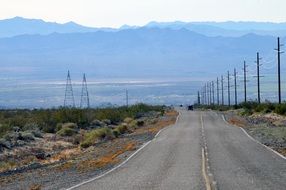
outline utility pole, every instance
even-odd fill
[[[234,69],[234,78],[235,92],[235,106],[237,106],[237,79],[236,81],[237,77],[237,73],[235,67]]]
[[[230,75],[228,70],[227,74],[228,86],[228,106],[230,106]]]
[[[212,103],[212,98],[211,100],[212,95],[211,86],[209,82],[206,84],[208,84],[209,98],[209,105],[213,104]]]
[[[126,88],[126,106],[128,109],[129,105],[129,101],[128,90]]]
[[[244,74],[244,102],[247,102],[247,85],[246,84],[247,80],[246,71],[247,73],[246,69],[247,65],[246,66],[246,61],[244,61],[244,69],[243,67]]]
[[[213,93],[212,91],[213,95],[213,104],[215,104],[214,95],[214,81],[212,81],[212,89]]]
[[[219,78],[217,76],[217,105],[221,104],[220,103],[219,98]]]
[[[204,99],[205,97],[204,103],[205,101],[205,105],[207,105],[207,96],[206,85],[204,85],[204,92],[205,96]]]
[[[221,85],[222,99],[222,105],[224,105],[224,78],[222,74],[221,79]]]
[[[259,52],[257,52],[257,62],[256,60],[257,66],[257,77],[256,75],[257,79],[257,90],[258,96],[257,94],[258,100],[259,105],[261,103],[260,94],[260,61],[261,59],[259,55]]]
[[[200,92],[198,90],[198,105],[200,105]]]
[[[201,104],[204,105],[204,97],[203,90],[202,88],[200,93],[201,95]]]
[[[278,55],[278,101],[280,105],[281,103],[281,78],[280,63],[280,56],[283,52],[280,51],[280,47],[282,46],[280,43],[280,39],[278,36],[277,43],[278,41],[278,45],[277,49],[274,49],[277,51]]]

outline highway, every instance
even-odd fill
[[[256,189],[263,190],[275,189],[280,190],[286,189],[286,160],[248,137],[240,128],[228,125],[219,114],[209,111],[204,112],[200,111],[188,111],[180,109],[180,115],[175,125],[171,126],[164,130],[153,140],[141,149],[127,162],[113,171],[98,178],[93,179],[73,187],[70,189],[93,190],[108,190],[112,189],[125,190],[143,189],[182,190],[188,189],[199,190],[207,189],[234,190],[252,190]]]

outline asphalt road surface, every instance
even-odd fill
[[[286,189],[286,160],[280,157],[259,144],[250,139],[240,128],[229,125],[225,123],[220,115],[210,111],[206,112],[180,110],[180,115],[176,124],[163,131],[150,143],[141,150],[124,165],[98,179],[80,185],[73,189],[92,190],[111,190],[115,189],[122,190],[152,189],[173,190],[187,190],[192,189],[197,190],[210,189],[233,190],[252,190],[256,189],[263,190],[282,190]]]

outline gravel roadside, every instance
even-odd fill
[[[254,114],[249,116],[245,116],[241,115],[239,109],[234,111],[230,111],[224,112],[225,117],[228,122],[233,125],[244,128],[248,133],[250,135],[257,140],[263,144],[277,151],[286,157],[286,117],[271,113],[265,114]]]
[[[74,149],[75,153],[71,158],[50,165],[46,165],[43,167],[36,167],[36,169],[26,169],[22,171],[14,172],[12,171],[4,173],[0,173],[0,185],[3,190],[21,189],[26,190],[32,189],[36,190],[41,189],[64,189],[101,174],[121,163],[123,161],[144,143],[154,138],[155,134],[161,129],[174,123],[178,114],[174,111],[166,114],[158,118],[151,120],[141,127],[132,132],[111,140],[105,140],[98,143],[96,145],[84,150],[77,148]]]

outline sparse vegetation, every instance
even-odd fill
[[[258,103],[253,101],[249,101],[249,102],[242,103],[237,105],[237,106],[221,106],[216,105],[206,106],[198,106],[199,108],[206,109],[212,109],[214,110],[225,111],[233,109],[242,109],[241,114],[242,115],[251,115],[254,113],[273,113],[271,112],[281,115],[286,115],[286,102],[282,103],[283,104],[272,103],[267,101],[263,103],[259,104]]]
[[[64,124],[69,123],[74,123],[80,128],[84,129],[89,127],[93,120],[97,120],[102,121],[108,124],[117,124],[124,121],[125,118],[130,118],[132,119],[137,118],[151,111],[159,112],[163,114],[164,111],[163,106],[153,106],[142,104],[138,104],[129,107],[128,109],[125,107],[110,108],[94,109],[79,109],[75,108],[71,109],[62,108],[56,109],[14,110],[0,110],[0,137],[2,137],[9,132],[13,131],[13,127],[17,126],[22,131],[39,129],[46,133],[55,133],[58,131],[60,131]]]
[[[112,130],[108,128],[101,128],[99,129],[95,129],[91,131],[86,133],[82,142],[80,145],[82,148],[86,148],[96,143],[98,140],[106,138],[114,138],[114,136]]]

